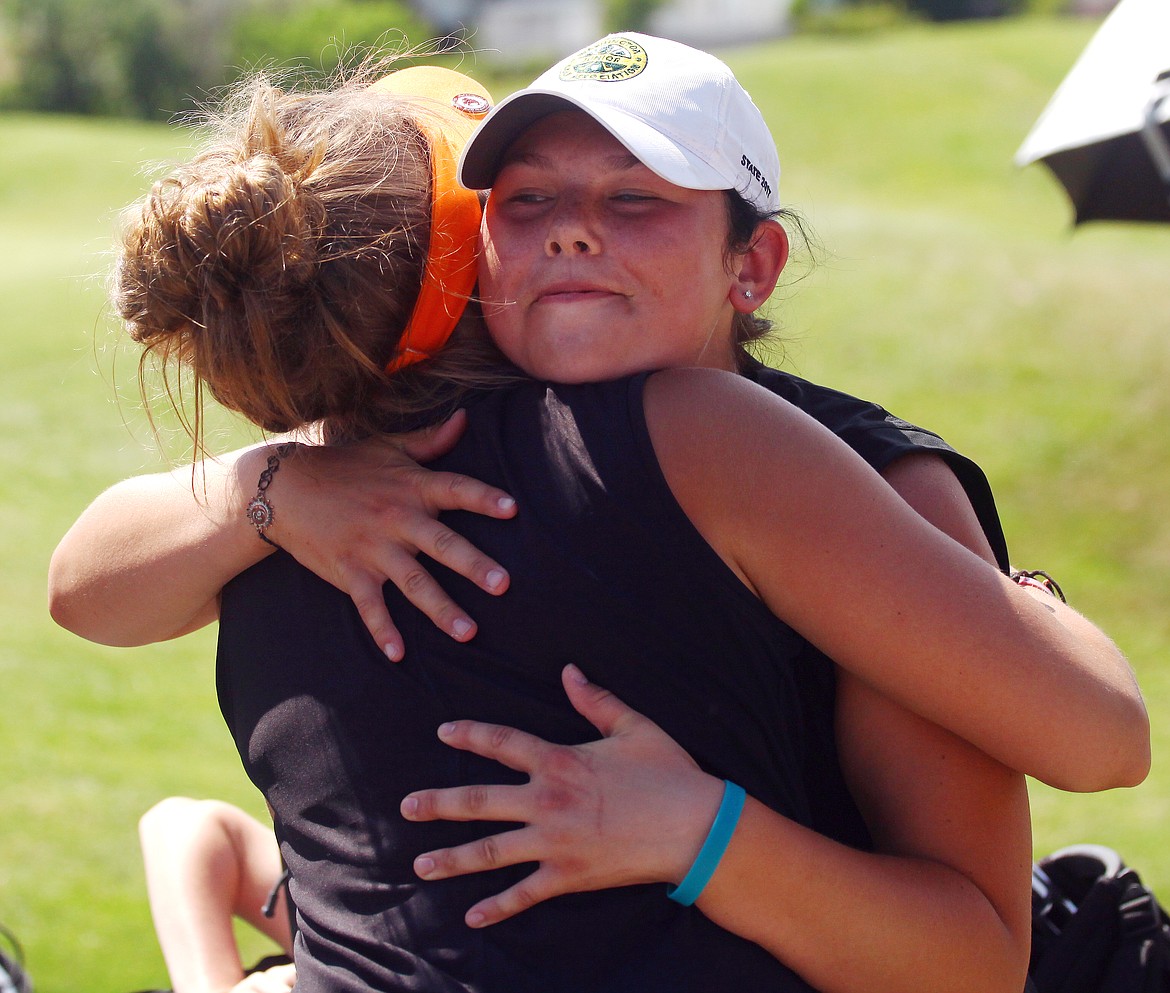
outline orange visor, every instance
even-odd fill
[[[385,367],[388,374],[435,355],[446,344],[473,293],[477,275],[477,248],[482,211],[478,194],[458,184],[457,165],[462,149],[479,120],[492,108],[489,91],[470,78],[452,70],[430,66],[417,66],[399,70],[371,85],[372,89],[418,99],[424,111],[414,121],[429,143],[432,170],[430,238],[419,294],[397,349]]]

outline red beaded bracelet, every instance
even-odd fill
[[[1010,574],[1010,578],[1019,585],[1039,589],[1057,598],[1062,602],[1068,602],[1059,584],[1047,573],[1041,570],[1013,570]]]

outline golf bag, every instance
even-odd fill
[[[1034,865],[1032,891],[1033,919],[1030,976],[1036,993],[1170,993],[1170,924],[1162,907],[1134,870],[1126,866],[1115,851],[1099,845],[1076,845],[1056,852]]]
[[[6,928],[0,925],[0,935],[4,940],[0,944],[0,993],[32,993],[32,983],[23,966],[23,952],[14,935]]]

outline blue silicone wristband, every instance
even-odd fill
[[[724,779],[724,791],[721,803],[711,828],[693,864],[680,884],[667,890],[667,894],[670,899],[685,906],[692,905],[710,880],[722,858],[738,823],[746,798],[744,788]]]

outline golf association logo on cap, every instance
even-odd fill
[[[451,104],[453,108],[469,116],[480,117],[486,115],[491,108],[490,102],[484,97],[477,93],[463,92],[452,97]]]
[[[602,82],[622,81],[637,76],[647,67],[647,51],[636,42],[621,36],[611,36],[589,46],[570,58],[562,68],[559,74],[560,81],[588,80]]]

